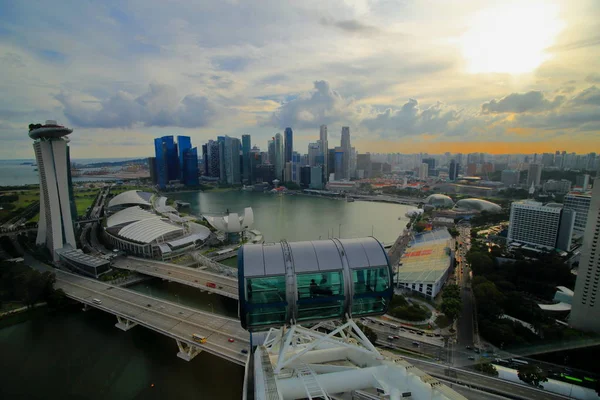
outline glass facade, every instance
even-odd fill
[[[246,320],[249,326],[257,327],[263,325],[280,324],[284,324],[286,320],[286,312],[287,308],[286,293],[285,276],[275,276],[271,277],[266,277],[246,279]]]
[[[386,300],[387,294],[390,288],[390,282],[389,269],[386,265],[378,268],[360,269],[352,271],[352,275],[354,291],[352,310],[352,315],[357,316],[374,313],[384,312],[387,306]]]
[[[342,275],[342,271],[333,271],[329,272],[310,273],[298,274],[296,277],[297,281],[298,299],[297,303],[298,309],[298,313],[297,317],[298,321],[333,318],[338,318],[343,316],[344,297],[344,288]]]
[[[198,161],[197,148],[193,148],[186,150],[183,156],[184,159],[182,171],[182,181],[185,186],[195,186],[199,185],[199,174]]]

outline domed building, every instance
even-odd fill
[[[424,199],[424,204],[432,206],[436,208],[450,208],[454,206],[454,202],[449,196],[441,194],[433,194]]]
[[[502,211],[501,206],[486,200],[477,198],[472,198],[470,199],[463,199],[458,201],[455,206],[455,210],[460,211],[473,211],[480,212],[485,211],[491,213],[498,213]]]

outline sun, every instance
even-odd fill
[[[487,9],[475,15],[467,33],[462,36],[461,41],[463,55],[467,63],[467,69],[469,73],[501,73],[520,74],[530,72],[552,57],[547,50],[554,42],[564,26],[559,17],[559,6],[542,2],[523,4],[527,1],[520,2],[491,9]]]

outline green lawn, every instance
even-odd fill
[[[19,191],[19,197],[18,201],[14,203],[16,208],[24,208],[28,206],[32,203],[38,201],[39,201],[39,191]]]
[[[78,216],[84,215],[88,207],[91,207],[100,189],[93,189],[88,191],[79,191],[74,193],[76,207]]]

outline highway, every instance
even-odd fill
[[[35,260],[30,256],[26,256],[25,263],[37,269],[46,270],[51,269],[56,275],[55,289],[63,289],[67,296],[87,305],[113,314],[133,323],[138,324],[170,337],[184,344],[213,354],[240,365],[245,365],[247,355],[242,353],[243,349],[249,350],[249,335],[241,326],[238,320],[225,317],[207,312],[200,311],[148,296],[129,290],[110,285],[94,280],[51,268]],[[194,333],[207,337],[207,342],[202,345],[191,340]],[[127,322],[122,320],[119,327],[125,330],[131,328],[122,326]],[[94,302],[93,299],[98,299],[101,303]],[[234,339],[233,343],[229,342],[230,338]]]
[[[448,368],[447,366],[425,361],[415,358],[403,356],[413,365],[432,376],[444,380],[459,381],[464,384],[486,391],[491,391],[500,395],[515,399],[544,400],[556,400],[565,399],[565,397],[528,386],[524,384],[519,384],[480,374],[456,368]]]
[[[118,257],[113,260],[113,267],[125,269],[175,282],[204,290],[238,300],[238,283],[237,279],[202,269],[190,268],[159,261],[128,256],[129,257]]]
[[[474,302],[469,279],[468,280],[469,269],[467,265],[465,257],[470,247],[470,225],[466,224],[459,224],[457,227],[460,235],[457,239],[459,246],[456,256],[456,267],[455,274],[457,283],[461,290],[461,297],[463,306],[462,311],[457,320],[457,345],[458,349],[463,350],[468,346],[474,345]],[[468,365],[470,362],[464,352],[460,352],[454,355],[454,361],[455,365]]]

